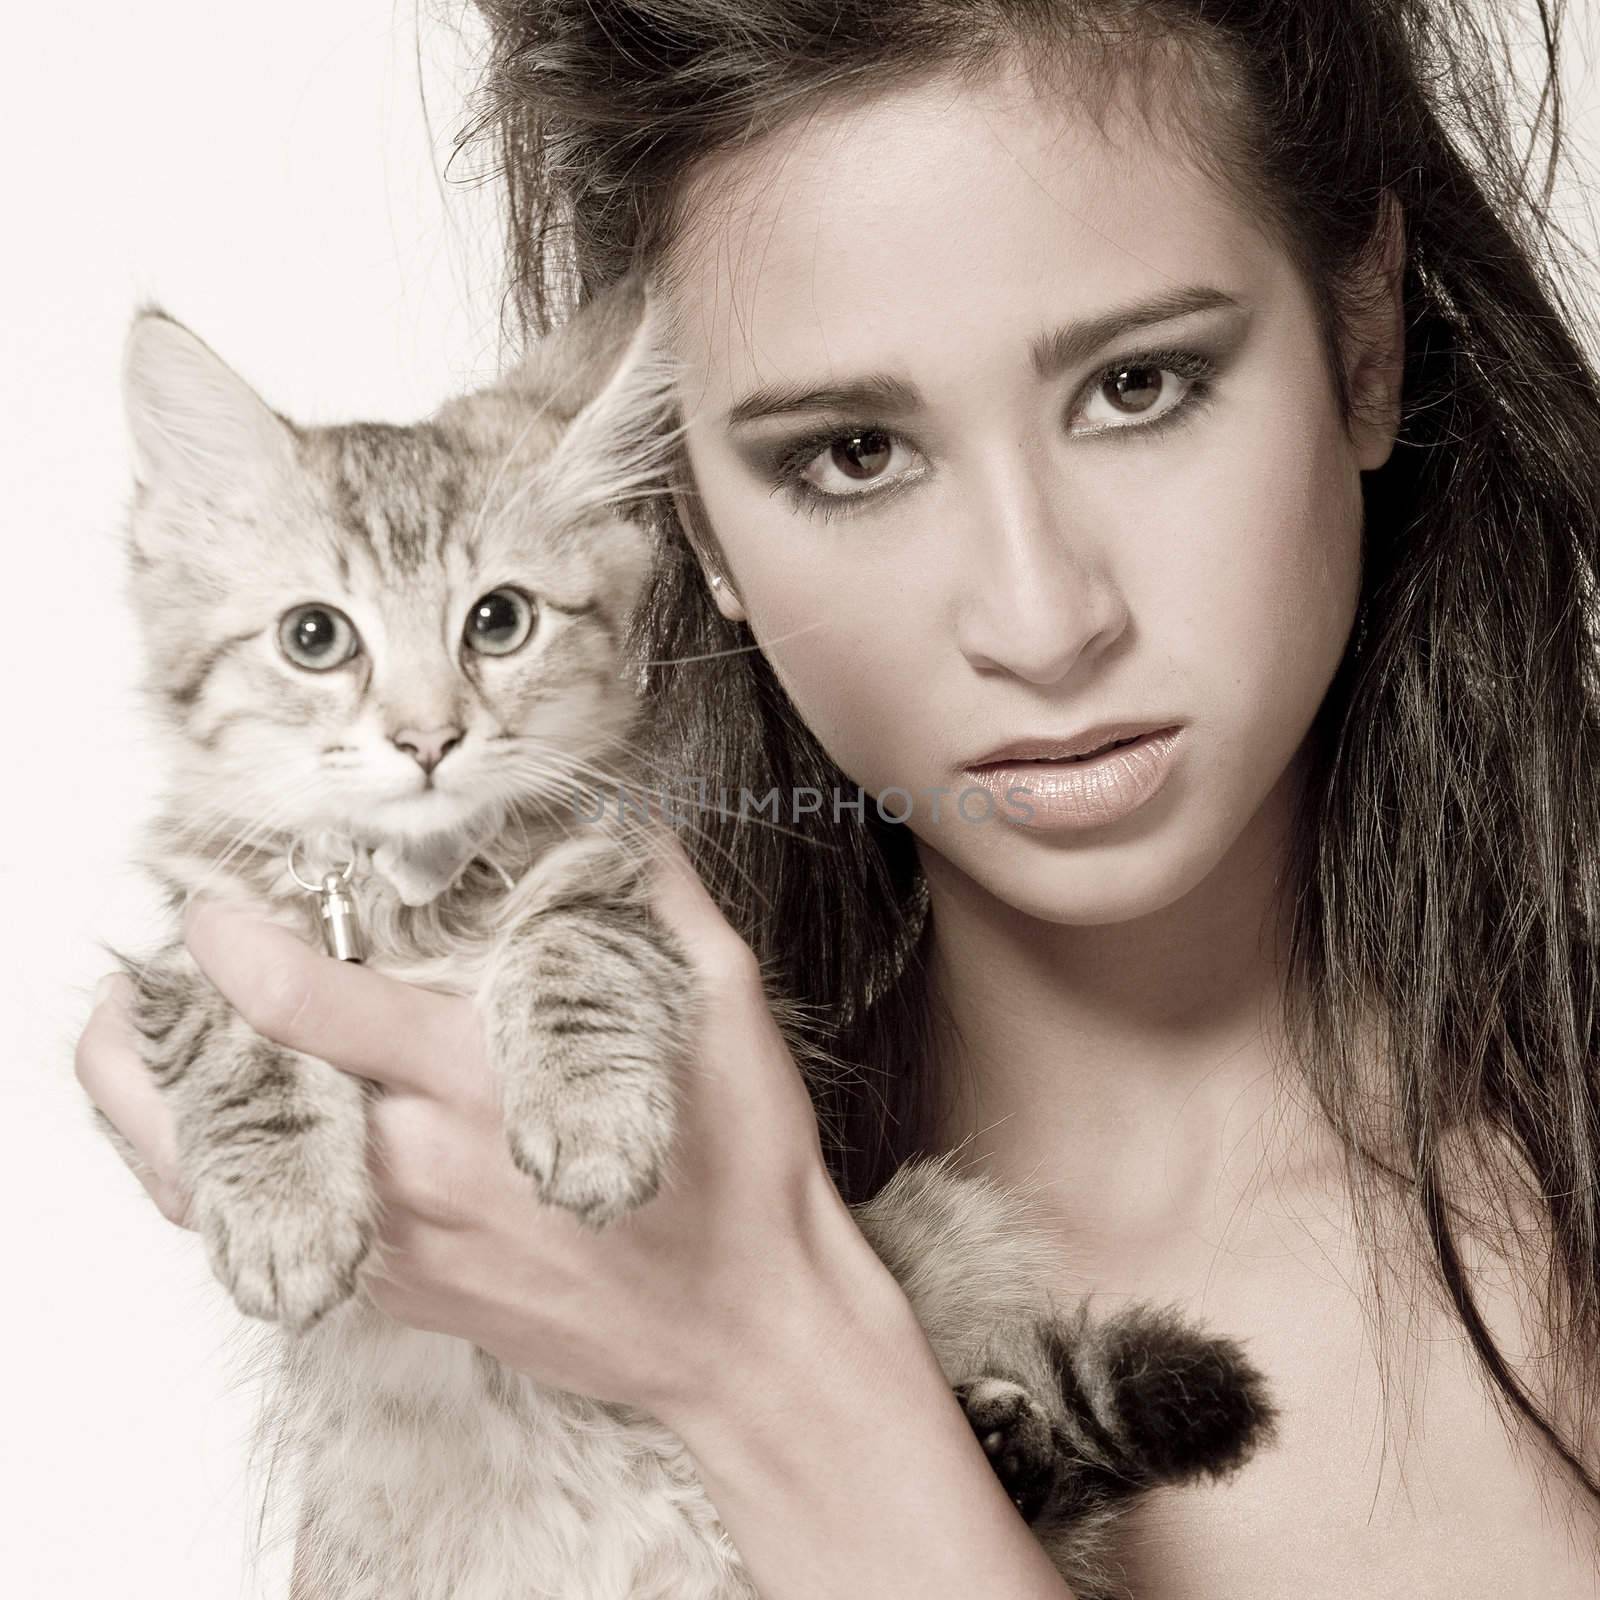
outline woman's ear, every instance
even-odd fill
[[[1381,467],[1391,454],[1401,423],[1405,349],[1404,281],[1406,261],[1406,227],[1401,203],[1391,193],[1384,196],[1377,236],[1358,283],[1357,316],[1351,328],[1355,359],[1350,362],[1351,436],[1357,448],[1360,471],[1369,471]]]
[[[730,622],[746,621],[746,613],[721,563],[714,541],[708,538],[691,506],[691,497],[676,485],[671,492],[676,515],[699,565],[715,605],[722,616]]]

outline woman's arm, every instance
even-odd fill
[[[809,1280],[813,1303],[797,1303],[706,1406],[664,1418],[692,1449],[705,1487],[765,1600],[1071,1600],[1072,1593],[1010,1501],[956,1399],[905,1297],[834,1196],[842,1224],[827,1272]]]

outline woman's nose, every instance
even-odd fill
[[[1050,472],[1042,453],[1013,447],[985,478],[971,508],[957,622],[958,644],[978,670],[1002,671],[1039,685],[1060,681],[1084,653],[1101,651],[1125,628],[1127,617],[1122,598],[1103,568],[1100,543],[1083,524],[1083,507],[1070,514],[1060,476]]]

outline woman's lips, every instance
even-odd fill
[[[1171,727],[1147,733],[1090,756],[1048,759],[1009,758],[964,769],[973,783],[991,792],[998,817],[1015,825],[1044,830],[1082,829],[1107,825],[1132,813],[1156,794],[1171,772],[1182,729]]]

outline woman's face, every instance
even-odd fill
[[[1196,884],[1266,811],[1308,729],[1350,635],[1359,587],[1362,473],[1387,459],[1389,431],[1344,433],[1307,293],[1283,252],[1134,118],[1106,130],[1008,74],[981,90],[936,83],[821,116],[723,162],[695,186],[674,301],[694,483],[725,560],[724,614],[745,618],[799,711],[842,771],[910,824],[935,885],[960,874],[1023,912],[1057,922],[1112,922],[1160,908]],[[1079,777],[1055,762],[1010,762],[1034,794],[984,806],[984,758],[1019,740],[1055,740],[1110,723],[1178,729],[1159,788],[1132,809],[1086,817],[1045,804],[1045,793]]]

